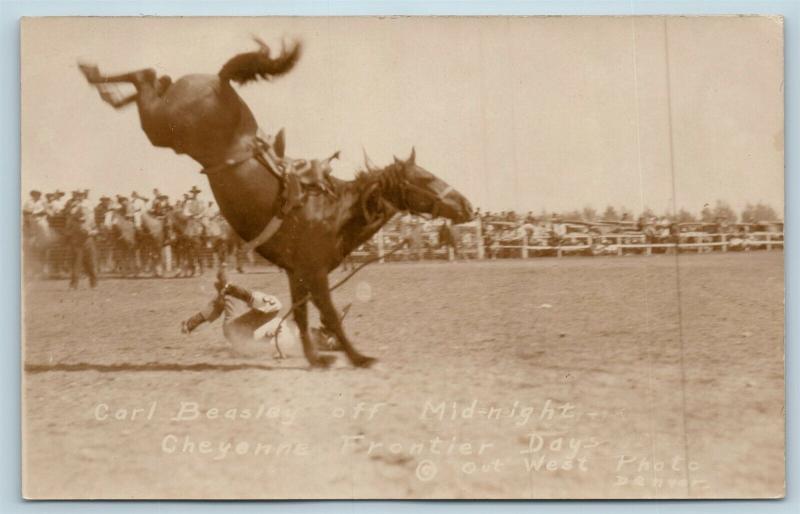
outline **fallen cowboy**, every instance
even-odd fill
[[[181,323],[181,333],[190,334],[205,323],[213,323],[222,316],[222,331],[226,340],[237,350],[247,352],[248,346],[258,350],[257,345],[268,344],[273,350],[273,357],[278,359],[302,356],[302,345],[296,325],[292,322],[277,317],[283,305],[276,297],[260,291],[254,291],[229,282],[224,265],[219,271],[214,286],[217,292],[214,298],[202,309]],[[326,351],[342,350],[334,335],[324,327],[313,327],[310,331],[314,343],[319,350]],[[350,304],[343,311],[343,317],[348,312]]]

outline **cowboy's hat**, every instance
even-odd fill
[[[189,193],[194,194],[198,194],[202,191],[195,185],[190,189]]]

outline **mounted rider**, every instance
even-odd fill
[[[141,230],[142,224],[141,219],[142,213],[147,211],[149,199],[140,195],[135,190],[131,194],[131,199],[129,205],[129,213],[132,217],[135,227],[137,231]]]
[[[45,194],[46,202],[46,215],[49,220],[56,217],[61,216],[65,205],[65,203],[62,199],[65,193],[57,189],[55,192]]]
[[[168,195],[163,194],[162,195],[158,189],[154,189],[153,192],[154,198],[150,205],[148,212],[151,216],[158,218],[164,218],[171,208]]]
[[[205,215],[206,209],[206,205],[204,201],[198,197],[201,191],[197,186],[193,186],[188,194],[188,198],[183,206],[183,215],[197,219],[201,219]]]

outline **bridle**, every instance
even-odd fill
[[[409,189],[424,196],[431,200],[433,204],[431,215],[432,219],[438,217],[440,213],[442,205],[444,205],[446,196],[455,189],[450,185],[449,185],[441,191],[437,193],[424,188],[410,182],[405,178],[401,183],[401,187],[404,205],[408,207],[406,196]]]
[[[447,185],[442,191],[434,192],[413,183],[408,180],[404,166],[398,164],[380,180],[379,187],[384,190],[389,189],[397,193],[399,198],[396,207],[404,211],[411,211],[408,200],[408,195],[411,191],[430,200],[433,204],[430,216],[434,218],[438,217],[445,203],[446,196],[455,189],[451,185]],[[425,213],[414,213],[422,216]]]

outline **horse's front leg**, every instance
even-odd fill
[[[292,300],[292,305],[296,305],[293,312],[293,316],[301,337],[304,354],[309,363],[313,367],[329,367],[332,363],[335,357],[328,355],[319,355],[316,347],[310,337],[308,323],[308,289],[302,279],[292,274],[289,277]],[[302,299],[306,300],[298,304]]]
[[[352,364],[358,367],[369,367],[376,362],[375,358],[366,356],[357,351],[344,333],[343,326],[340,318],[332,301],[329,286],[327,273],[322,272],[318,275],[312,284],[308,285],[311,291],[313,301],[320,313],[320,317],[323,324],[326,328],[336,336]]]

